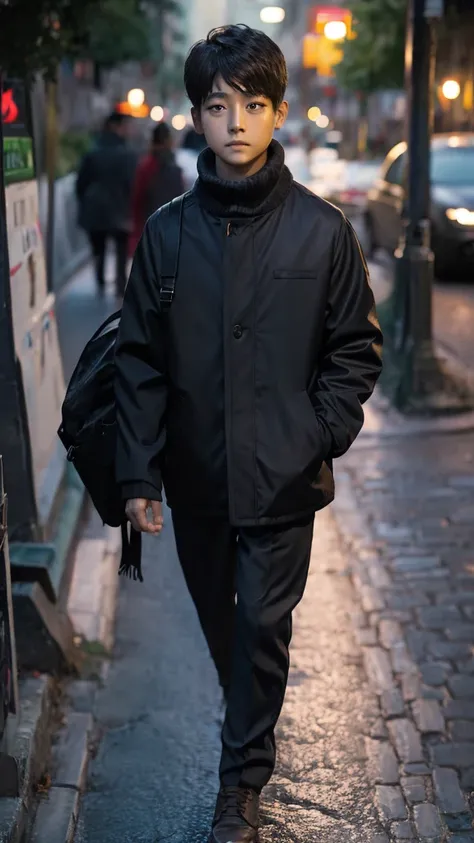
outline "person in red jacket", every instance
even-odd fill
[[[142,159],[137,168],[132,199],[132,207],[133,227],[130,242],[130,253],[133,255],[140,239],[147,219],[159,208],[184,192],[184,184],[181,170],[176,163],[173,151],[173,141],[171,129],[167,123],[161,122],[153,129],[151,147],[149,153]]]

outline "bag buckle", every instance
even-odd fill
[[[163,287],[160,290],[160,302],[163,303],[167,304],[171,304],[173,300],[174,291],[172,289],[168,289]]]
[[[67,461],[72,462],[74,458],[74,454],[77,448],[77,446],[70,446],[67,451]]]

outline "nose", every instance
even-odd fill
[[[240,132],[244,132],[246,128],[245,121],[245,110],[237,102],[233,107],[229,109],[229,120],[228,129],[231,134],[236,134]]]

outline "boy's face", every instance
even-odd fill
[[[207,142],[225,168],[225,175],[239,174],[250,175],[258,170],[265,163],[267,150],[275,130],[283,127],[288,111],[288,104],[284,101],[276,112],[270,99],[264,96],[253,96],[242,93],[229,86],[222,78],[216,76],[212,92],[199,109],[193,109],[192,114],[195,127],[200,134],[204,134]]]

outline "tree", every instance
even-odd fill
[[[178,15],[181,11],[179,0],[83,0],[0,0],[0,67],[11,76],[27,77],[39,72],[51,78],[55,76],[58,64],[64,56],[88,58],[100,64],[109,66],[125,61],[150,59],[154,54],[154,40],[162,36],[150,22],[157,19],[162,22],[166,14]]]
[[[63,56],[75,54],[88,37],[88,23],[98,0],[0,0],[0,65],[3,71],[11,76],[29,77],[40,71],[50,77],[55,75],[56,69]]]
[[[380,89],[402,88],[404,80],[404,65],[407,0],[354,0],[351,6],[354,17],[354,30],[357,37],[344,42],[343,47],[344,56],[342,61],[336,68],[337,79],[345,89],[361,92],[366,95]]]
[[[156,58],[156,45],[162,42],[165,15],[171,14],[177,17],[181,16],[182,10],[177,0],[123,0],[104,0],[90,22],[90,34],[84,45],[84,55],[102,65],[109,66],[126,61],[140,61]]]

